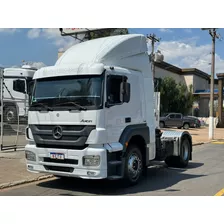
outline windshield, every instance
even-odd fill
[[[38,79],[35,81],[35,85],[32,98],[31,107],[32,110],[37,110],[37,108],[44,104],[43,109],[47,106],[57,110],[69,108],[76,109],[84,108],[85,109],[99,109],[102,105],[103,76],[96,76],[90,75],[92,76],[81,76],[50,78]]]

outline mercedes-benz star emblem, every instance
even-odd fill
[[[62,137],[62,127],[60,126],[56,126],[53,130],[53,137],[58,140]]]

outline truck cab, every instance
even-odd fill
[[[153,160],[166,160],[167,164],[174,165],[186,166],[191,158],[192,146],[191,136],[187,132],[175,133],[162,133],[156,128],[155,119],[154,90],[153,83],[147,50],[146,39],[143,35],[123,35],[101,38],[84,42],[76,45],[67,50],[58,60],[54,66],[42,68],[34,73],[34,89],[29,110],[28,125],[26,132],[28,143],[25,148],[27,164],[27,171],[36,172],[50,173],[56,176],[62,176],[77,177],[87,179],[123,179],[132,184],[139,181],[144,169],[148,167]]]
[[[27,65],[25,65],[20,68],[4,68],[3,78],[4,82],[1,93],[2,93],[2,100],[4,104],[3,111],[3,117],[5,122],[10,123],[17,123],[18,119],[18,117],[27,117],[28,113],[29,103],[29,95],[30,97],[32,91],[33,81],[32,79],[34,74],[37,69],[31,67]]]

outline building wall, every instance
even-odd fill
[[[188,86],[192,84],[193,86],[193,91],[200,90],[205,90],[210,89],[210,85],[207,79],[194,75],[183,75],[185,80],[186,85]],[[214,89],[217,89],[218,87],[218,85],[214,85]]]
[[[194,76],[193,79],[194,86],[194,90],[200,90],[209,89],[209,85],[210,86],[208,82],[209,81],[198,76]]]
[[[155,78],[162,78],[162,79],[169,76],[170,77],[174,78],[178,84],[178,82],[184,82],[185,84],[185,82],[184,78],[180,75],[167,70],[163,69],[160,68],[155,66]]]
[[[192,75],[181,75],[185,81],[186,86],[189,88],[191,84],[192,86],[194,82],[194,76]],[[194,88],[193,86],[193,90],[194,92]]]

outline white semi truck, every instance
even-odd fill
[[[166,131],[162,132],[156,128],[154,105],[154,87],[147,49],[146,39],[144,35],[134,35],[130,34],[101,38],[80,43],[71,47],[60,57],[54,66],[42,68],[35,72],[34,77],[35,84],[28,116],[28,125],[26,132],[28,143],[25,148],[25,152],[27,164],[27,170],[31,172],[49,173],[59,177],[75,177],[87,179],[102,179],[106,178],[111,180],[122,179],[131,184],[137,183],[146,169],[155,161],[165,161],[168,166],[177,167],[186,167],[192,158],[192,137],[187,131]]]
[[[32,89],[33,80],[32,79],[34,74],[37,69],[32,67],[28,65],[24,65],[20,68],[2,68],[1,71],[2,76],[3,74],[2,80],[3,80],[1,92],[1,102],[3,102],[3,114],[4,122],[11,123],[17,123],[19,117],[23,117],[23,118],[27,117],[28,113],[29,103],[29,98],[30,92]]]

